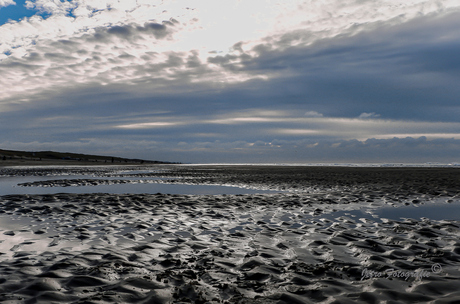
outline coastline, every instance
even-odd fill
[[[140,162],[113,162],[115,163],[100,161],[85,161],[63,160],[52,160],[48,159],[36,160],[28,160],[24,159],[22,160],[18,159],[12,160],[6,159],[8,160],[0,160],[0,168],[9,167],[17,167],[32,166],[36,167],[51,166],[76,166],[74,167],[83,166],[106,166],[110,167],[119,166],[147,166],[170,165],[174,165],[171,163],[145,163],[141,164]]]

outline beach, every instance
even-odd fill
[[[0,167],[0,177],[31,177],[31,181],[19,183],[17,187],[29,190],[30,194],[4,194],[0,199],[0,301],[7,303],[356,303],[452,303],[460,300],[459,282],[460,276],[460,168],[372,167],[226,166],[152,165],[148,166],[52,167]],[[57,193],[52,189],[75,189],[86,186],[98,187],[104,185],[115,187],[124,184],[143,184],[148,187],[158,184],[214,185],[242,189],[240,194],[103,193]],[[437,217],[430,211],[425,216],[399,217],[398,210],[419,211],[432,206],[449,212]],[[47,194],[34,194],[34,189],[47,189]],[[253,190],[261,193],[244,193],[244,189]],[[380,216],[383,209],[387,217]]]

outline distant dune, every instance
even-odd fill
[[[34,164],[38,165],[55,164],[64,164],[68,163],[77,164],[95,164],[99,163],[112,164],[134,164],[132,163],[141,164],[167,164],[171,162],[156,161],[139,159],[132,159],[119,157],[96,155],[63,152],[47,151],[24,151],[6,150],[0,149],[0,165],[27,165]]]

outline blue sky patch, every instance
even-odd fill
[[[25,7],[25,1],[23,0],[16,0],[16,5],[11,5],[4,7],[0,8],[0,25],[2,25],[6,23],[10,20],[16,21],[20,21],[26,17],[30,17],[36,14],[38,12],[35,10],[30,10]]]

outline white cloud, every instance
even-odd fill
[[[372,138],[381,139],[402,138],[412,137],[415,138],[424,137],[431,140],[434,139],[460,139],[460,133],[433,133],[430,132],[426,133],[400,133],[388,134],[376,135]]]
[[[218,139],[235,140],[241,138],[241,134],[244,134],[244,138],[249,141],[254,141],[281,136],[290,140],[294,138],[319,141],[330,140],[349,140],[356,139],[360,141],[365,141],[370,138],[385,139],[390,139],[394,137],[419,137],[424,136],[429,139],[448,138],[459,138],[460,123],[373,119],[368,119],[336,117],[306,118],[295,111],[262,111],[255,109],[231,112],[223,114],[201,116],[198,112],[193,114],[160,117],[153,122],[148,117],[144,120],[137,118],[133,121],[126,119],[122,125],[116,124],[117,128],[132,129],[168,129],[169,137],[184,141],[192,141],[196,137],[203,137],[203,130],[206,134],[206,137]],[[210,130],[214,130],[212,134],[206,133]],[[106,127],[113,128],[113,124]]]
[[[284,129],[279,129],[274,132],[285,135],[297,135],[295,136],[302,135],[313,135],[321,133],[319,130],[300,129],[286,129],[282,128]]]
[[[315,111],[309,111],[305,112],[304,116],[307,117],[323,117],[323,114],[319,113]]]
[[[376,114],[375,112],[368,113],[364,112],[359,115],[359,118],[364,119],[379,118],[380,116],[380,114]]]
[[[54,14],[59,15],[64,15],[68,13],[71,9],[75,8],[77,4],[75,2],[55,0],[34,0],[36,1],[27,0],[25,3],[25,7],[28,9],[34,9],[42,13]]]
[[[379,22],[403,22],[419,16],[460,6],[454,1],[446,1],[437,5],[431,0],[423,0],[412,3],[397,1],[343,1],[335,0],[326,2],[310,1],[271,1],[265,0],[243,1],[217,1],[190,0],[153,1],[79,0],[71,1],[45,0],[28,1],[27,6],[52,15],[46,19],[36,16],[0,26],[0,69],[2,73],[0,100],[29,100],[33,95],[49,91],[63,91],[70,85],[128,83],[145,83],[149,85],[167,80],[185,79],[189,82],[236,83],[255,78],[268,78],[276,75],[267,73],[259,75],[236,69],[228,69],[223,65],[207,63],[208,58],[228,54],[233,67],[238,68],[243,56],[259,56],[254,46],[264,43],[280,48],[301,44],[306,45],[324,38],[329,38],[341,34],[350,34],[370,27]],[[164,38],[138,30],[148,24],[163,24],[169,20],[178,20],[167,26],[170,31]],[[231,47],[240,42],[238,48]],[[74,17],[67,15],[71,10]]]
[[[14,0],[0,0],[0,8],[3,7],[5,7],[11,5],[16,5],[16,4]]]
[[[148,123],[144,123],[130,124],[116,126],[119,128],[132,129],[140,129],[151,128],[164,127],[168,127],[172,126],[179,125],[179,123],[167,122],[152,122]]]

